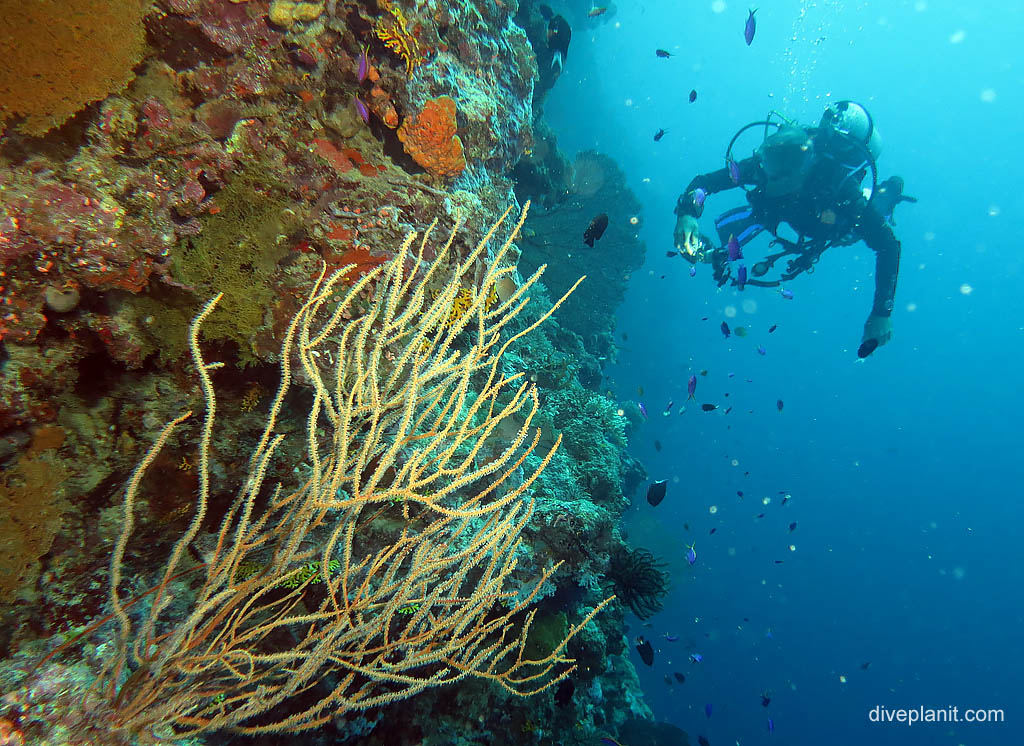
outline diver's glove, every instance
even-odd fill
[[[891,317],[871,314],[865,323],[862,341],[857,353],[859,358],[863,359],[872,354],[874,350],[888,342],[892,336],[892,324]]]
[[[701,247],[701,242],[699,236],[699,226],[696,218],[691,215],[684,215],[678,217],[674,233],[674,243],[677,250],[692,262]]]

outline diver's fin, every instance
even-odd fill
[[[555,51],[553,56],[551,66],[553,70],[557,67],[559,74],[562,72],[563,64],[562,53],[559,51]]]

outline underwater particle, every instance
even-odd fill
[[[638,216],[633,216],[631,217],[630,217],[629,221],[631,225],[636,225],[640,222]]]
[[[713,0],[711,7],[713,13],[718,14],[723,13],[726,9],[726,4],[725,0]]]
[[[771,502],[771,497],[766,497],[762,498],[762,505],[768,506]]]
[[[790,550],[788,551],[794,552],[796,551],[796,547],[794,544],[790,544],[788,548]]]
[[[847,683],[847,679],[845,675],[840,675],[839,678],[839,682],[843,684]]]
[[[987,211],[988,217],[996,217],[1000,215],[1001,210],[998,205],[990,205]]]
[[[966,32],[962,29],[958,29],[952,33],[949,37],[949,43],[954,44],[959,44],[963,42],[966,36]]]
[[[736,317],[737,313],[737,308],[733,305],[727,305],[723,310],[723,315],[727,318],[732,318]]]
[[[739,466],[739,462],[738,459],[733,458],[730,463],[734,467],[735,467]]]
[[[713,505],[709,506],[709,514],[713,515],[717,514],[718,510],[718,506],[716,505]]]
[[[994,89],[990,88],[986,88],[981,91],[979,95],[980,100],[985,103],[993,103],[996,99],[996,93]]]
[[[960,286],[959,291],[961,295],[967,296],[972,294],[974,289],[970,284],[965,283]]]
[[[673,672],[673,675],[679,683],[685,683],[686,678],[684,674],[679,672]]]
[[[756,300],[752,299],[745,299],[741,305],[742,309],[745,313],[752,314],[757,312],[758,306]]]

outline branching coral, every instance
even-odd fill
[[[635,615],[641,619],[646,619],[663,608],[661,599],[667,594],[671,575],[663,571],[664,563],[650,552],[641,548],[631,549],[623,544],[612,551],[607,575],[614,583],[617,596],[628,605]]]
[[[406,19],[402,11],[389,0],[379,0],[379,5],[387,14],[378,19],[374,29],[375,33],[388,49],[400,56],[406,64],[406,74],[411,76],[413,69],[424,61],[420,53],[417,40],[408,29]]]
[[[25,117],[21,128],[31,135],[40,135],[61,124],[87,105],[123,88],[133,77],[132,69],[141,59],[144,47],[143,18],[149,6],[148,0],[33,0],[29,2],[3,2],[3,23],[0,28],[0,125],[13,116]]]
[[[405,149],[415,161],[433,175],[442,178],[459,174],[465,169],[466,163],[461,139],[456,133],[456,104],[450,96],[442,96],[427,101],[423,108],[415,118],[407,118],[398,129],[397,134]]]

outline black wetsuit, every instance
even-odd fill
[[[900,259],[900,243],[886,219],[862,195],[858,176],[848,177],[850,169],[832,156],[815,129],[807,129],[815,141],[815,158],[801,189],[795,193],[772,197],[765,192],[766,177],[756,158],[752,157],[738,162],[740,179],[738,184],[733,181],[727,168],[700,175],[693,179],[679,198],[675,211],[677,215],[691,215],[699,219],[703,211],[692,195],[699,187],[709,195],[744,185],[755,187],[746,194],[752,209],[750,221],[759,224],[775,235],[780,222],[786,222],[806,240],[828,240],[835,244],[849,244],[861,240],[876,253],[875,289],[871,315],[889,317],[892,311]],[[728,236],[720,236],[723,245]]]

